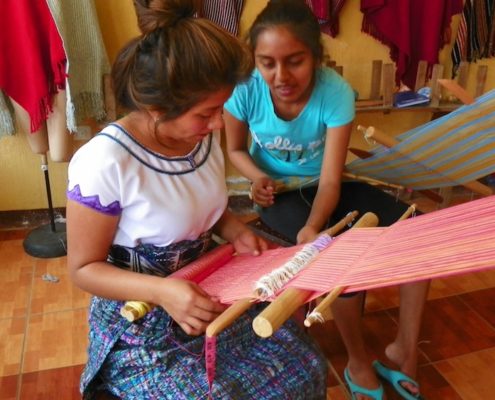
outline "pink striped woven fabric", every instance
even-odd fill
[[[495,195],[398,222],[388,228],[368,228],[352,229],[338,236],[329,247],[323,250],[315,260],[306,267],[283,288],[292,287],[314,292],[308,301],[341,286],[346,288],[343,292],[350,292],[482,270],[495,266]],[[222,302],[229,304],[239,299],[252,297],[256,281],[269,272],[288,261],[303,246],[295,246],[266,251],[260,256],[233,256],[231,247],[219,248],[218,253],[225,252],[227,261],[222,265],[215,264],[214,273],[205,272],[209,267],[205,262],[200,269],[201,279],[195,279],[210,295],[218,297]],[[192,269],[197,268],[196,262],[180,271]]]

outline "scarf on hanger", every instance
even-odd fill
[[[451,54],[453,65],[453,75],[454,77],[461,61],[473,62],[480,58],[491,57],[495,56],[495,48],[494,44],[495,38],[495,0],[466,0],[464,6],[455,41]]]
[[[307,5],[310,7],[316,17],[317,17],[320,24],[321,31],[333,37],[337,36],[339,32],[339,14],[344,4],[345,0],[306,0]]]
[[[32,132],[36,132],[52,110],[53,96],[61,89],[65,89],[66,73],[66,57],[61,38],[56,27],[45,0],[1,0],[0,5],[0,58],[4,61],[0,62],[0,89],[24,108],[30,116],[31,123],[30,128]],[[0,104],[4,116],[9,108]]]
[[[61,36],[68,61],[67,107],[66,111],[67,119],[67,127],[71,132],[75,132],[78,125],[87,118],[93,118],[98,121],[104,119],[106,115],[104,103],[103,75],[110,72],[110,66],[99,26],[94,0],[72,1],[44,0],[49,7]]]
[[[203,0],[201,8],[200,17],[208,19],[225,29],[233,35],[238,36],[239,21],[243,6],[243,0]]]
[[[427,61],[430,68],[433,64],[438,63],[438,54],[441,48],[450,41],[450,25],[452,16],[462,12],[463,0],[361,0],[361,10],[364,15],[362,23],[362,31],[370,35],[390,48],[390,56],[396,65],[396,82],[399,86],[400,82],[414,89],[419,61]]]

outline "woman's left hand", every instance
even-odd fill
[[[316,239],[319,233],[320,232],[313,227],[308,225],[306,225],[298,232],[297,237],[297,244],[301,244],[310,242]]]
[[[263,239],[256,235],[250,230],[247,228],[241,231],[232,241],[235,249],[238,254],[244,254],[248,253],[256,256],[257,255],[261,254],[261,252],[267,250],[268,246],[267,242]]]

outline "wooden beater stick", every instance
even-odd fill
[[[341,294],[345,287],[341,286],[337,286],[330,291],[328,295],[324,298],[304,320],[304,325],[309,328],[312,324],[317,322],[322,323],[325,321],[324,316],[325,310],[328,309],[335,299]],[[416,204],[412,204],[401,216],[397,221],[400,221],[406,219],[413,214],[416,210]],[[376,224],[379,222],[377,220]]]
[[[253,328],[256,334],[264,338],[269,337],[300,307],[305,304],[307,300],[313,293],[311,290],[307,290],[295,288],[288,288],[275,300],[260,313],[253,321]],[[375,214],[368,212],[361,217],[354,225],[353,228],[377,226],[379,220]]]
[[[206,330],[206,336],[211,337],[218,336],[221,332],[233,323],[241,315],[250,308],[250,307],[256,299],[256,295],[251,298],[247,298],[238,300],[231,305],[213,321],[208,326]],[[349,213],[337,223],[333,226],[321,232],[320,235],[327,234],[330,236],[334,236],[348,225],[352,223],[358,215],[358,211],[353,211]]]

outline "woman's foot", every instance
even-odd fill
[[[350,387],[351,393],[354,389],[352,400],[376,400],[385,399],[385,396],[378,397],[368,396],[362,393],[365,392],[376,391],[377,394],[380,390],[383,392],[382,386],[375,372],[370,363],[354,362],[350,361],[346,369],[347,373],[346,380]],[[351,387],[350,382],[352,382],[354,388]],[[364,389],[364,391],[360,391],[359,388]]]
[[[392,342],[385,348],[385,355],[395,368],[414,380],[416,379],[417,367],[417,348],[412,351],[406,351],[403,346],[396,342]],[[408,381],[401,381],[400,383],[403,388],[413,395],[419,395],[419,387]]]

